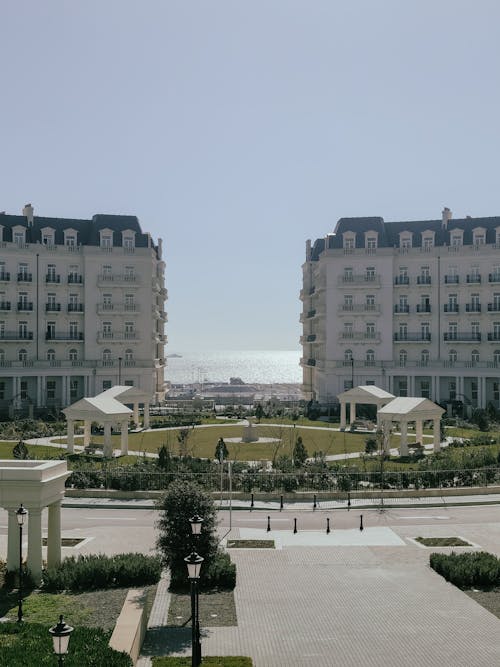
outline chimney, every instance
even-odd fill
[[[24,207],[22,213],[22,215],[26,217],[27,218],[28,226],[32,226],[33,225],[34,217],[34,209],[31,203],[24,205]]]
[[[442,227],[445,231],[447,228],[448,223],[452,218],[452,214],[451,210],[447,207],[445,207],[442,212]]]

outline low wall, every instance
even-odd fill
[[[125,652],[131,656],[134,666],[138,659],[146,631],[147,621],[145,610],[145,591],[142,589],[130,589],[128,593],[109,642],[109,646],[118,651]]]

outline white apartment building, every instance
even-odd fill
[[[374,384],[398,396],[422,396],[442,404],[460,401],[468,406],[484,408],[491,404],[498,409],[500,396],[500,217],[453,219],[451,211],[445,207],[440,220],[401,222],[386,222],[380,217],[340,218],[333,233],[312,243],[307,241],[301,295],[303,389],[307,396],[321,402],[332,402],[339,393],[353,386]]]
[[[162,399],[164,394],[164,355],[166,314],[164,308],[167,292],[164,286],[164,267],[161,239],[155,247],[149,234],[142,231],[136,216],[110,215],[95,215],[89,220],[52,218],[35,216],[32,205],[25,205],[22,216],[0,214],[0,416],[56,412],[85,396],[92,396],[116,384],[135,386],[151,394],[153,402]]]

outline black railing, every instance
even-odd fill
[[[417,279],[417,284],[423,284],[427,285],[431,284],[431,276],[418,276]]]
[[[464,333],[452,332],[448,332],[443,334],[443,339],[445,342],[454,341],[462,342],[473,341],[477,341],[477,342],[481,341],[481,333],[477,332],[468,332]]]
[[[23,301],[21,301],[17,303],[17,310],[20,311],[32,311],[33,309],[33,302]]]
[[[481,304],[471,303],[473,304],[466,304],[466,312],[481,312]]]
[[[454,303],[450,303],[448,304],[444,304],[444,312],[449,313],[458,313],[459,311],[459,305]]]
[[[17,278],[18,282],[32,282],[32,273],[21,272],[17,274]]]
[[[61,304],[55,303],[47,303],[45,307],[45,310],[48,312],[59,312],[61,309]]]
[[[60,275],[52,274],[47,274],[45,278],[45,282],[48,283],[60,283]]]

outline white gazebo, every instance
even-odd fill
[[[134,386],[122,386],[118,385],[106,390],[99,395],[102,396],[110,396],[125,405],[129,406],[133,406],[133,419],[137,426],[139,423],[139,407],[142,403],[144,412],[143,414],[144,426],[145,429],[149,428],[150,424],[149,404],[152,398],[150,394]]]
[[[433,420],[434,452],[440,451],[440,420],[445,410],[428,399],[420,397],[397,397],[378,410],[377,415],[378,423],[381,423],[384,436],[384,449],[388,454],[390,446],[389,441],[390,427],[393,422],[399,423],[401,436],[400,443],[400,456],[408,456],[408,446],[407,435],[408,423],[415,422],[416,442],[422,442],[424,421]]]
[[[350,412],[349,421],[352,426],[356,418],[356,404],[369,404],[377,406],[377,425],[378,423],[378,410],[395,398],[393,394],[391,394],[380,388],[374,385],[367,385],[365,386],[357,386],[342,393],[337,396],[340,403],[340,429],[345,431],[346,425],[346,404],[350,403]]]
[[[27,565],[36,583],[40,582],[42,570],[42,510],[48,506],[47,566],[52,568],[61,563],[61,504],[64,494],[66,480],[70,474],[67,469],[67,462],[61,461],[0,460],[0,506],[8,511],[7,570],[18,570],[20,558],[19,530],[16,513],[21,503],[28,511],[27,519],[28,537]]]

